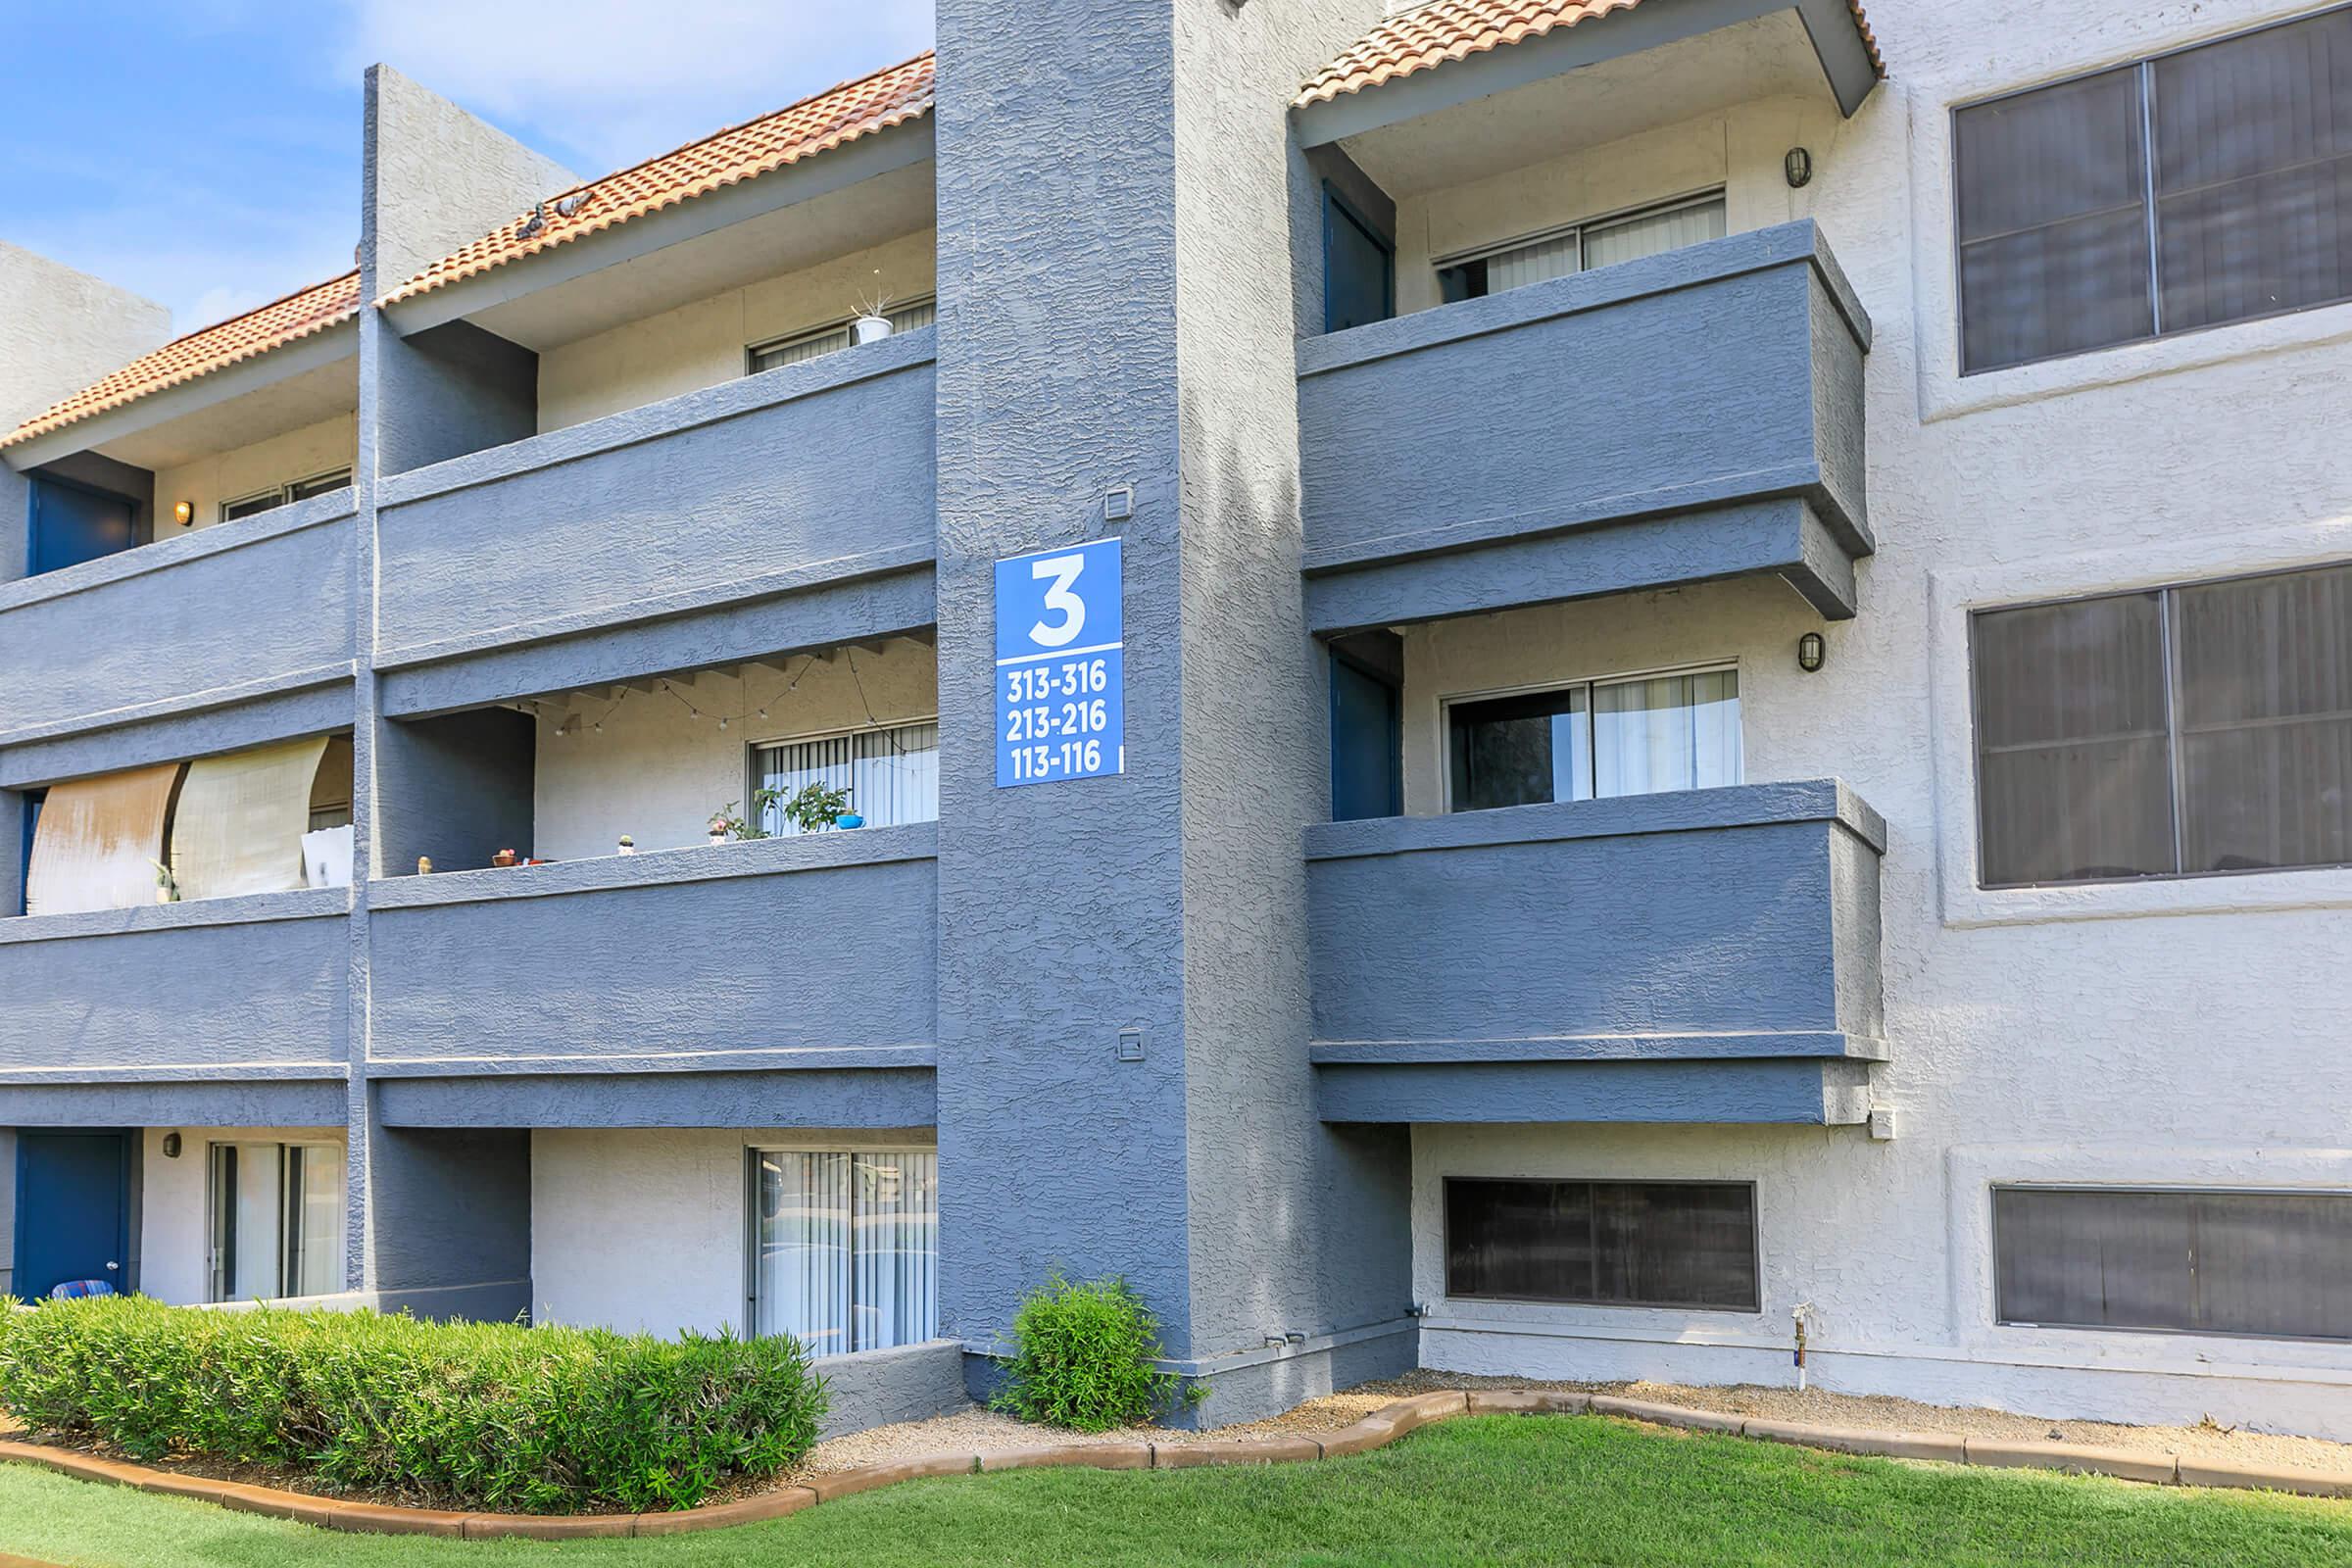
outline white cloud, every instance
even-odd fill
[[[358,0],[352,65],[383,61],[433,91],[452,97],[590,176],[620,168],[916,53],[933,39],[932,0]]]

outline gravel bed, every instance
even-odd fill
[[[1266,1420],[1200,1432],[1136,1428],[1089,1435],[1037,1427],[977,1407],[925,1420],[883,1427],[818,1445],[800,1473],[822,1473],[943,1451],[994,1452],[1045,1444],[1147,1442],[1169,1446],[1337,1430],[1401,1396],[1446,1389],[1578,1390],[1703,1409],[1828,1426],[1950,1434],[2005,1440],[2049,1441],[2164,1451],[2224,1462],[2352,1473],[2352,1444],[2213,1426],[2142,1426],[2044,1417],[1979,1408],[1935,1406],[1905,1399],[1749,1385],[1700,1388],[1649,1382],[1614,1383],[1540,1381],[1421,1371],[1311,1400]]]

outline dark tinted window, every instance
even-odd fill
[[[1325,331],[1336,331],[1388,318],[1394,315],[1393,257],[1391,243],[1326,185],[1324,202],[1326,313]]]
[[[2352,863],[2352,567],[2334,566],[1979,613],[1973,628],[1982,880],[1999,886]]]
[[[2004,1188],[1994,1191],[1997,1317],[2009,1323],[2352,1340],[2352,1195],[2142,1190]]]
[[[1963,373],[2352,298],[2352,9],[2342,9],[1959,110],[1954,118]]]
[[[1759,1307],[1753,1188],[1744,1184],[1448,1179],[1446,1184],[1446,1289],[1448,1297],[1758,1311]]]
[[[1573,800],[1591,794],[1574,783],[1582,765],[1580,739],[1590,701],[1589,688],[1581,686],[1515,697],[1452,705],[1448,711],[1452,809],[1467,810]]]

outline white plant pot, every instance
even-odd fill
[[[853,324],[855,344],[862,345],[883,340],[890,336],[893,330],[891,322],[885,318],[878,316],[862,316],[856,318]]]

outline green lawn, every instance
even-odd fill
[[[2352,1561],[2352,1503],[2144,1487],[2103,1480],[1906,1466],[1717,1437],[1672,1435],[1594,1418],[1494,1416],[1438,1425],[1374,1454],[1317,1464],[1143,1473],[1039,1471],[917,1483],[846,1499],[766,1525],[643,1542],[466,1543],[338,1535],[0,1464],[0,1549],[77,1567],[269,1568],[295,1563],[619,1567],[766,1563],[871,1568],[922,1564],[1376,1564],[1435,1568],[1448,1564],[1893,1565],[2341,1565]]]

